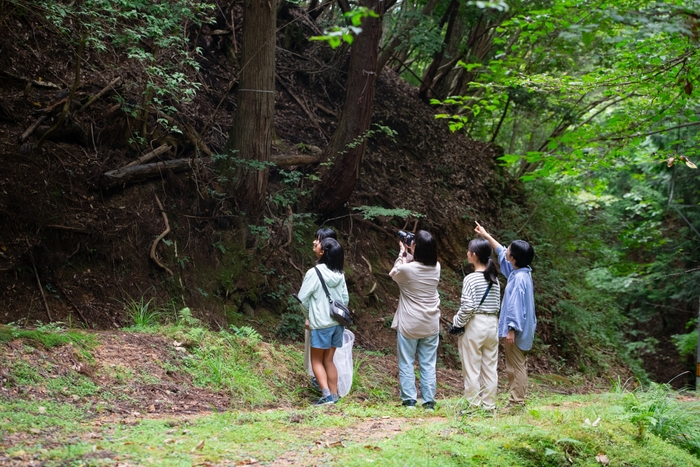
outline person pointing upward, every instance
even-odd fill
[[[534,295],[534,286],[532,278],[530,265],[534,257],[534,250],[528,242],[521,240],[515,240],[506,248],[497,241],[477,221],[475,232],[488,240],[498,256],[501,273],[508,279],[502,303],[498,327],[498,337],[504,340],[506,368],[510,392],[509,403],[522,406],[525,402],[527,383],[527,362],[525,353],[532,348],[537,321],[535,312]]]

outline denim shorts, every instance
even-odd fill
[[[311,330],[311,338],[310,347],[320,349],[328,349],[332,347],[337,348],[341,348],[343,344],[343,340],[344,326],[340,325],[336,325],[328,328],[316,329]]]

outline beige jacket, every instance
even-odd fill
[[[439,332],[440,300],[437,289],[440,277],[440,265],[439,261],[435,266],[427,266],[415,261],[409,256],[405,265],[401,257],[397,259],[393,268],[389,274],[398,285],[400,290],[400,296],[397,309],[392,324],[392,329],[398,330],[403,337],[410,339],[419,339],[435,335]]]

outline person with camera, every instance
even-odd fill
[[[437,352],[439,340],[440,301],[437,289],[440,278],[440,264],[437,260],[437,245],[435,239],[429,232],[421,230],[414,234],[399,231],[400,240],[399,244],[400,252],[390,273],[393,280],[398,284],[400,292],[398,305],[391,327],[397,331],[397,352],[399,371],[400,392],[403,406],[415,408],[417,401],[414,366],[417,354],[420,372],[420,384],[423,407],[432,411],[435,406]]]
[[[468,245],[467,260],[475,269],[464,278],[461,299],[461,305],[448,332],[454,335],[459,335],[458,346],[464,380],[464,394],[471,407],[481,407],[488,410],[495,410],[498,381],[497,367],[498,359],[498,315],[500,307],[500,285],[497,279],[498,272],[495,264],[491,257],[493,251],[488,241],[483,239],[472,239]]]
[[[501,273],[508,278],[503,298],[498,327],[498,334],[504,341],[506,368],[510,391],[509,404],[514,405],[524,405],[527,385],[527,365],[525,353],[531,349],[537,323],[534,300],[534,284],[532,278],[530,265],[534,257],[534,250],[528,242],[521,240],[515,240],[506,248],[496,241],[477,221],[475,232],[485,238],[495,250],[498,256]]]
[[[298,294],[298,299],[307,311],[307,318],[311,329],[310,350],[311,366],[323,396],[314,405],[335,404],[338,400],[338,374],[333,359],[336,349],[342,347],[344,327],[332,318],[330,312],[330,304],[321,280],[324,282],[331,298],[345,305],[349,303],[349,296],[343,270],[344,264],[344,253],[342,247],[335,239],[325,238],[319,242],[314,242],[314,251],[318,258],[316,266],[307,271]]]

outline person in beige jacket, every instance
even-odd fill
[[[389,276],[399,285],[400,295],[398,305],[391,327],[397,331],[397,353],[399,369],[400,392],[403,406],[415,408],[417,401],[414,367],[416,354],[419,362],[422,404],[425,409],[433,410],[435,405],[437,352],[439,340],[440,301],[437,289],[440,277],[440,264],[437,260],[437,247],[435,239],[429,232],[421,230],[415,234],[413,246],[400,242],[400,253]],[[413,255],[408,251],[412,247]]]

